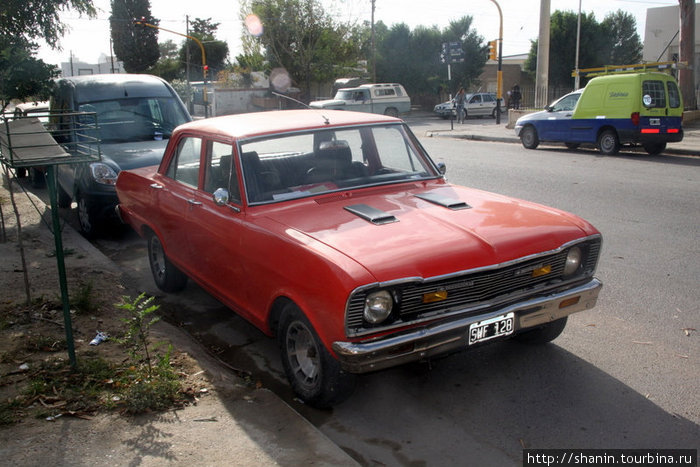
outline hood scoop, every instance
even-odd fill
[[[445,207],[451,210],[456,210],[469,209],[472,207],[465,202],[458,199],[451,198],[435,193],[428,193],[413,195],[419,198],[429,202],[435,204]]]
[[[354,204],[356,205],[345,206],[344,209],[376,225],[380,225],[397,222],[399,220],[393,215],[365,204]]]

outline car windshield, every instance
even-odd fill
[[[101,101],[85,102],[79,105],[79,112],[96,112],[100,131],[101,142],[119,142],[142,141],[169,138],[175,127],[188,121],[185,112],[175,99],[163,97],[153,97],[149,98],[130,98]]]
[[[240,145],[240,151],[246,192],[250,203],[274,202],[331,192],[375,185],[413,181],[440,176],[413,135],[401,124],[364,126],[317,130],[310,132],[274,136],[248,141]]]

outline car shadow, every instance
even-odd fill
[[[546,146],[540,145],[536,150],[540,151],[564,153],[574,155],[588,155],[601,158],[613,158],[627,160],[631,162],[649,162],[670,165],[675,165],[695,167],[700,167],[700,157],[689,156],[673,154],[664,154],[653,156],[649,155],[641,150],[622,150],[618,153],[614,155],[603,155],[595,147],[580,147],[576,149],[568,149],[563,146]]]

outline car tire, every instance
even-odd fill
[[[325,348],[308,319],[295,304],[289,302],[281,313],[277,337],[283,365],[286,375],[296,395],[307,404],[313,407],[322,409],[332,407],[347,399],[355,389],[357,379],[356,375],[348,373],[341,369],[340,364]]]
[[[147,238],[148,246],[148,255],[149,263],[155,284],[161,290],[169,293],[181,291],[185,286],[187,282],[187,276],[171,263],[165,253],[161,242],[159,238],[155,233],[151,233]]]
[[[576,143],[566,142],[565,145],[569,150],[573,150],[577,149],[580,145],[580,143]]]
[[[58,194],[57,201],[59,208],[67,209],[71,207],[71,196],[58,184],[57,190]]]
[[[46,185],[46,175],[43,169],[37,168],[30,168],[30,176],[32,187],[37,188],[44,188]]]
[[[395,117],[395,118],[398,117],[399,114],[397,109],[392,107],[386,108],[384,114],[388,116]]]
[[[526,331],[516,335],[514,339],[523,343],[536,345],[537,344],[544,344],[550,342],[558,337],[563,331],[567,323],[568,317],[564,317],[554,321],[546,323],[531,330]]]
[[[645,151],[650,155],[658,155],[662,153],[666,148],[666,142],[659,142],[657,143],[653,142],[648,143],[643,143],[642,145]]]
[[[600,151],[603,155],[614,155],[618,153],[620,148],[619,139],[616,132],[613,130],[609,129],[603,131],[598,138],[597,144]]]
[[[79,192],[76,195],[77,211],[80,230],[83,235],[87,238],[91,238],[95,236],[101,227],[101,223],[98,219],[95,206],[91,203],[89,199]]]
[[[524,127],[521,131],[520,136],[521,141],[524,147],[528,149],[535,149],[539,144],[539,140],[536,129],[531,125],[529,125]]]

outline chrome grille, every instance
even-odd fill
[[[377,289],[368,289],[356,291],[348,302],[346,321],[347,332],[349,336],[371,333],[444,314],[460,311],[469,312],[470,309],[506,302],[511,298],[540,293],[563,284],[563,274],[568,248],[550,254],[511,263],[501,268],[470,271],[441,279],[401,283],[388,287],[400,301],[393,314],[393,320],[378,327],[374,327],[364,322],[363,317],[364,302],[367,294]],[[598,237],[590,241],[578,244],[583,248],[583,262],[577,278],[593,275],[600,251],[601,241]],[[447,291],[446,299],[430,303],[423,303],[423,295],[441,291]],[[551,272],[540,276],[533,275],[531,271],[544,266],[551,266]]]

